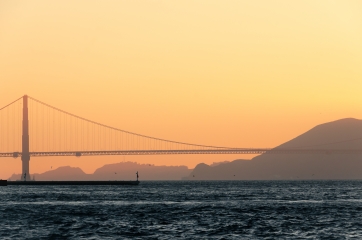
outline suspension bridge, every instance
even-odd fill
[[[4,107],[0,108],[0,157],[11,157],[16,158],[20,157],[22,161],[22,176],[26,176],[26,180],[30,180],[29,165],[30,157],[61,156],[74,156],[78,157],[85,156],[114,155],[151,155],[174,154],[252,154],[275,153],[281,154],[292,153],[337,153],[342,154],[349,153],[362,154],[362,149],[336,149],[332,150],[320,149],[291,149],[269,148],[236,148],[196,144],[163,139],[144,135],[120,129],[102,124],[73,114],[55,107],[26,95],[17,99]]]

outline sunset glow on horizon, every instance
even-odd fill
[[[117,128],[164,139],[198,144],[234,147],[274,147],[299,135],[319,124],[349,117],[362,119],[362,43],[362,1],[339,1],[215,1],[211,0],[193,1],[108,1],[0,1],[0,108],[25,94],[82,117]],[[160,165],[184,165],[192,168],[199,163],[210,163],[238,159],[250,159],[253,155],[179,155],[175,156],[132,156],[31,158],[30,173],[40,173],[61,166],[81,167],[87,174],[106,164],[127,161]],[[0,165],[0,178],[6,179],[12,174],[21,172],[21,160],[2,158]]]

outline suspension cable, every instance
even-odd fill
[[[7,105],[0,109],[0,111],[13,104],[23,98],[24,97],[21,97],[19,98]]]
[[[61,112],[68,115],[80,120],[81,120],[94,124],[98,125],[99,127],[103,127],[117,131],[129,134],[135,136],[151,139],[153,140],[166,142],[190,146],[199,147],[213,148],[224,149],[232,149],[234,148],[226,147],[214,146],[197,144],[175,141],[165,139],[157,138],[132,132],[116,128],[103,124],[84,118],[52,106],[29,96],[27,97],[33,100],[48,107]]]

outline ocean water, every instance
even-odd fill
[[[0,187],[0,239],[276,239],[362,239],[362,181],[170,181],[150,182],[144,181],[138,186],[14,186]]]

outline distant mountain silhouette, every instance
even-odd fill
[[[80,168],[76,168],[67,166],[63,166],[53,170],[45,172],[41,174],[35,173],[36,174],[31,174],[31,179],[35,178],[33,179],[40,181],[56,181],[67,180],[72,181],[70,180],[77,181],[86,180],[90,180],[90,174],[87,174],[83,172]],[[21,174],[13,174],[9,179],[9,180],[14,181],[19,180],[21,176]]]
[[[131,162],[123,162],[125,163],[109,164],[104,166],[96,170],[93,175],[93,178],[99,180],[115,180],[119,179],[126,180],[135,179],[136,177],[135,173],[138,171],[139,173],[140,180],[179,180],[183,177],[189,175],[192,170],[189,169],[185,166],[155,166],[151,164],[139,164]]]
[[[58,168],[41,174],[31,174],[31,178],[40,181],[57,181],[66,180],[64,181],[76,180],[80,181],[87,180],[136,180],[136,172],[138,171],[140,176],[139,180],[179,180],[183,177],[189,175],[192,170],[189,169],[185,166],[155,166],[151,164],[139,164],[132,162],[120,162],[122,163],[109,164],[97,169],[93,174],[86,174],[79,168],[75,168],[67,166]],[[21,179],[21,174],[14,174],[8,179],[14,181]]]
[[[282,180],[299,179],[362,179],[362,155],[354,154],[298,154],[263,154],[250,160],[237,160],[212,167],[202,163],[196,166],[190,175],[185,179],[194,180],[271,180],[284,179]],[[347,118],[319,125],[315,127],[303,134],[275,148],[276,149],[280,148],[285,149],[289,148],[326,149],[362,149],[362,120]]]
[[[221,162],[214,162],[210,165],[208,165],[212,167],[227,163],[230,163],[230,161],[223,161]]]

